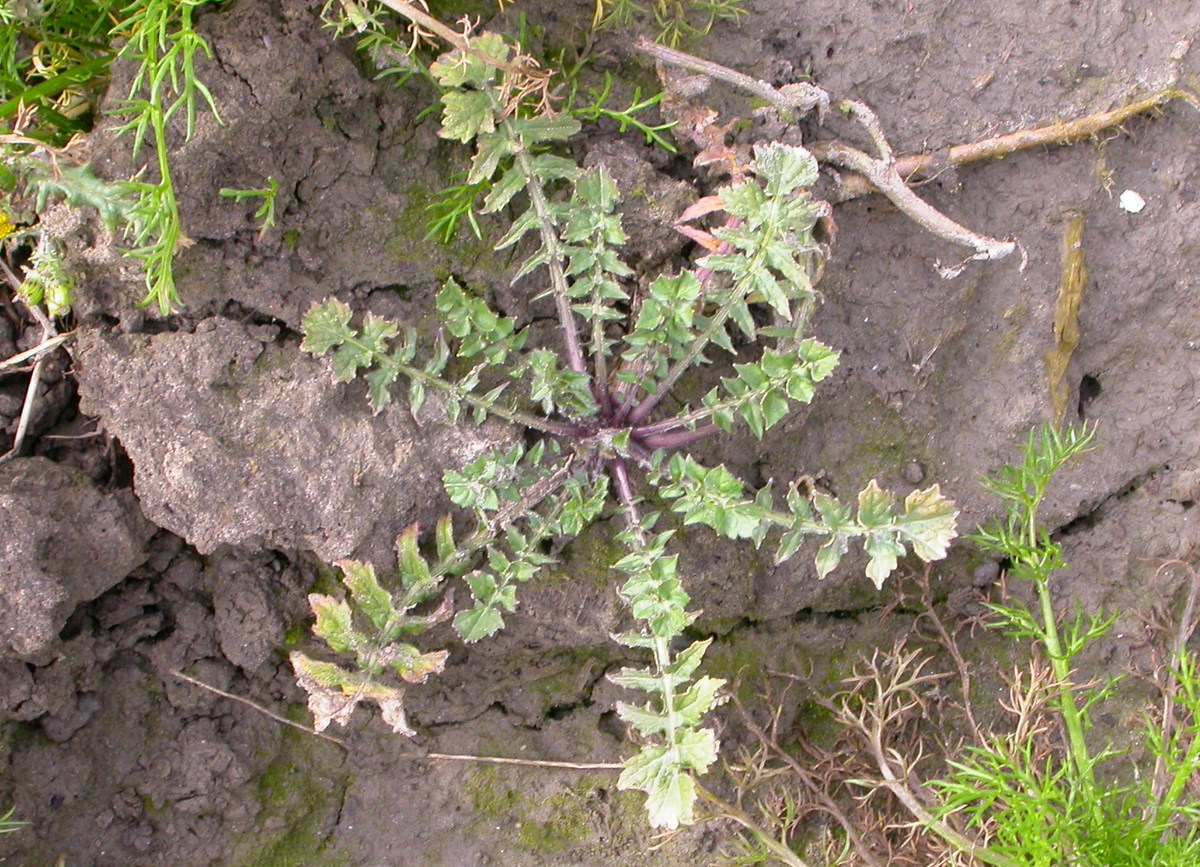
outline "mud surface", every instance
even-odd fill
[[[319,27],[310,4],[241,0],[201,20],[215,52],[201,72],[223,114],[173,153],[191,246],[178,259],[185,313],[162,320],[136,305],[142,287],[114,262],[97,261],[83,296],[70,367],[60,360],[32,426],[36,455],[0,467],[0,813],[11,805],[32,826],[0,838],[0,863],[91,865],[566,865],[715,863],[730,826],[705,824],[680,833],[650,854],[638,798],[616,790],[612,772],[542,771],[420,760],[422,751],[613,762],[628,750],[605,674],[623,661],[608,637],[621,608],[603,561],[612,533],[602,522],[562,553],[562,571],[523,592],[520,611],[496,640],[453,650],[446,674],[409,695],[416,744],[393,737],[379,720],[361,716],[333,745],[176,677],[178,671],[300,721],[306,716],[285,652],[305,637],[306,592],[329,575],[322,563],[353,555],[387,565],[396,533],[447,511],[440,474],[513,435],[501,427],[451,428],[394,407],[372,418],[360,387],[331,386],[326,364],[299,352],[298,319],[311,303],[334,293],[357,308],[427,322],[432,291],[450,274],[491,296],[508,314],[534,315],[508,282],[513,263],[464,234],[449,248],[424,240],[424,207],[455,171],[456,152],[421,113],[435,97],[425,84],[373,81],[369,62]],[[813,331],[843,357],[813,406],[756,442],[747,435],[704,444],[699,456],[724,461],[750,483],[811,474],[845,497],[872,478],[902,493],[936,481],[959,503],[968,530],[996,509],[976,480],[1012,458],[1030,428],[1051,413],[1046,371],[1067,221],[1083,217],[1086,272],[1078,348],[1068,368],[1068,420],[1098,424],[1098,446],[1060,478],[1046,516],[1067,547],[1062,599],[1121,613],[1115,629],[1088,657],[1096,673],[1116,673],[1138,649],[1142,612],[1170,601],[1177,587],[1157,569],[1168,558],[1194,559],[1200,536],[1200,276],[1200,114],[1180,102],[1093,140],[942,172],[920,194],[966,226],[1019,242],[1023,256],[969,266],[953,281],[936,272],[964,254],[921,230],[878,195],[836,206],[837,237]],[[1045,4],[757,0],[748,15],[688,47],[696,53],[778,84],[807,75],[835,95],[873,105],[897,153],[930,152],[1012,130],[1105,110],[1173,82],[1197,90],[1199,10],[1184,0],[1153,4],[1082,0],[1046,11]],[[712,674],[753,678],[769,668],[810,663],[834,681],[861,652],[908,634],[913,623],[890,586],[880,596],[851,564],[820,584],[803,557],[776,568],[747,550],[692,532],[682,558],[703,633],[714,634]],[[668,223],[706,185],[688,166],[602,124],[576,145],[582,162],[607,164],[628,191],[632,260],[649,270],[680,254]],[[971,615],[987,570],[964,546],[934,573],[950,622]],[[217,197],[219,187],[257,187],[268,174],[279,179],[279,228],[259,238],[248,207]],[[653,70],[629,52],[631,37],[601,35],[597,63],[627,85],[654,86]],[[576,3],[549,14],[545,48],[580,41],[592,6]],[[7,450],[25,386],[15,377],[0,378],[0,446]],[[128,168],[124,144],[101,130],[92,143],[99,167],[115,176]],[[0,357],[37,342],[0,316]],[[1136,215],[1117,206],[1127,188],[1149,203]],[[745,115],[745,104],[716,88],[711,99]],[[854,134],[836,120],[807,138]],[[494,26],[515,30],[517,13],[509,10]]]

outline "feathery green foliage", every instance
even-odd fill
[[[21,134],[56,147],[64,145],[74,134],[90,129],[94,115],[94,106],[114,53],[109,30],[123,0],[45,0],[41,2],[7,2],[0,4],[0,125],[21,114]]]
[[[1012,596],[990,608],[998,617],[996,625],[1016,639],[1032,640],[1044,655],[1054,674],[1049,681],[1029,683],[1028,707],[1046,706],[1066,735],[1060,749],[1048,753],[1030,738],[1006,733],[992,735],[984,746],[969,749],[944,778],[928,783],[941,797],[935,811],[940,818],[959,815],[969,829],[986,829],[988,862],[1037,867],[1073,863],[1093,867],[1180,867],[1200,863],[1200,802],[1188,787],[1200,767],[1200,681],[1195,654],[1185,649],[1174,657],[1170,673],[1173,713],[1167,724],[1147,722],[1142,739],[1161,766],[1161,774],[1122,775],[1117,752],[1095,742],[1092,720],[1113,692],[1114,680],[1095,686],[1077,683],[1072,662],[1085,647],[1108,631],[1115,618],[1077,613],[1061,623],[1054,610],[1050,576],[1064,565],[1061,547],[1038,521],[1038,511],[1052,477],[1064,463],[1090,447],[1093,431],[1076,427],[1061,432],[1048,425],[1031,433],[1021,464],[1006,466],[985,485],[1007,503],[1006,516],[972,537],[983,547],[1009,559],[1011,577],[1032,583],[1037,601],[1033,611]]]
[[[155,159],[127,183],[136,199],[129,213],[127,234],[133,239],[128,255],[140,262],[146,274],[146,304],[155,304],[164,316],[182,304],[174,281],[173,258],[178,250],[191,243],[184,232],[169,160],[167,129],[172,119],[180,114],[185,120],[185,139],[193,138],[198,108],[206,105],[219,122],[219,115],[211,94],[195,72],[196,54],[211,57],[211,49],[194,27],[196,11],[214,0],[140,0],[123,10],[124,17],[112,32],[128,37],[119,55],[134,60],[139,66],[126,98],[116,112],[126,120],[118,132],[132,134],[135,159],[143,144],[149,143]]]
[[[110,230],[121,226],[132,245],[126,254],[140,262],[146,275],[147,301],[166,314],[180,305],[172,268],[174,254],[187,244],[170,167],[167,128],[176,116],[183,118],[184,134],[189,140],[194,134],[198,110],[204,106],[218,114],[211,94],[196,73],[197,56],[211,56],[211,49],[195,29],[195,14],[216,0],[138,0],[131,2],[60,0],[17,10],[15,4],[0,6],[0,121],[11,119],[24,139],[0,148],[4,169],[36,198],[39,211],[49,196],[63,195],[72,205],[95,207]],[[137,67],[126,98],[118,103],[117,114],[125,119],[118,132],[131,134],[134,158],[147,143],[154,155],[130,180],[111,184],[97,180],[86,166],[71,165],[69,158],[58,158],[49,166],[29,142],[35,140],[53,147],[65,145],[72,134],[90,129],[97,95],[106,80],[109,65],[119,57],[133,62]],[[28,55],[21,47],[32,44],[36,47]]]
[[[747,13],[742,0],[651,0],[647,4],[635,0],[595,0],[594,20],[597,25],[618,28],[628,27],[635,22],[647,21],[655,31],[657,41],[674,47],[684,40],[706,35],[719,20],[734,20]]]

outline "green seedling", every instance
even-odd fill
[[[0,834],[11,833],[17,831],[31,823],[14,819],[15,812],[15,808],[12,808],[4,814],[0,816]]]
[[[239,202],[249,199],[262,199],[261,203],[252,218],[260,222],[259,240],[261,240],[267,231],[276,226],[276,214],[275,207],[278,190],[277,180],[273,177],[267,177],[268,184],[267,188],[245,190],[229,188],[220,188],[219,196]]]

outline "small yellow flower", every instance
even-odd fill
[[[15,227],[7,213],[2,209],[0,209],[0,241],[14,232]]]

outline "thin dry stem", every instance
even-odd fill
[[[499,765],[506,765],[571,770],[620,770],[624,767],[621,763],[601,762],[575,762],[457,754],[429,752],[420,754],[401,754],[396,757],[408,760],[430,760]],[[278,722],[335,744],[349,751],[349,746],[343,741],[282,716],[249,699],[223,690],[175,670],[170,670],[171,675],[219,696],[238,702]]]
[[[724,800],[697,782],[696,791],[701,798],[715,807],[720,817],[729,818],[749,831],[783,863],[795,867],[808,867],[807,863],[781,842],[777,841],[750,816],[738,807]]]
[[[907,651],[899,641],[881,661],[878,650],[863,670],[858,670],[846,681],[851,689],[842,699],[840,706],[830,703],[840,721],[857,735],[868,750],[881,777],[873,783],[890,792],[909,812],[920,825],[930,830],[962,852],[993,867],[1019,867],[1011,859],[989,850],[980,842],[965,835],[931,813],[919,798],[910,781],[916,779],[912,769],[919,758],[906,762],[900,752],[887,746],[888,733],[897,724],[925,705],[917,689],[939,679],[941,675],[925,674],[923,669],[930,659],[921,657],[919,651]]]
[[[1096,135],[1101,132],[1119,127],[1131,118],[1157,109],[1173,100],[1182,99],[1197,107],[1197,96],[1172,86],[1114,110],[1097,113],[1073,120],[1015,132],[972,143],[952,146],[946,154],[946,161],[955,166],[977,161],[1001,158],[1009,154],[1034,147],[1070,144]],[[936,170],[938,160],[933,155],[923,154],[904,157],[896,161],[896,169],[909,180],[924,176],[931,170]]]
[[[841,178],[838,201],[844,201],[878,190],[915,222],[938,236],[973,249],[976,253],[962,264],[941,268],[943,276],[954,277],[970,260],[993,260],[1005,257],[1018,248],[1014,241],[990,238],[967,229],[929,205],[909,189],[908,184],[935,171],[944,162],[955,165],[996,158],[1032,147],[1072,143],[1118,127],[1133,117],[1161,107],[1172,100],[1181,99],[1200,109],[1200,101],[1195,94],[1172,86],[1117,109],[1043,127],[1019,131],[973,143],[953,146],[943,155],[921,154],[895,158],[871,110],[861,103],[846,101],[839,104],[864,126],[880,154],[877,159],[839,142],[818,142],[809,147],[816,159],[855,173]],[[634,48],[655,58],[658,62],[695,72],[728,83],[768,102],[786,116],[796,111],[804,113],[817,108],[822,116],[829,101],[828,93],[811,85],[791,85],[781,88],[731,69],[642,39]]]
[[[1031,148],[1073,144],[1108,130],[1118,128],[1133,117],[1158,109],[1170,101],[1181,99],[1199,108],[1196,95],[1172,86],[1113,110],[1095,113],[1081,118],[1018,131],[976,142],[954,145],[937,154],[915,154],[898,157],[895,161],[895,169],[909,183],[928,179],[948,165],[955,166],[1002,157]],[[840,179],[837,201],[843,202],[875,192],[870,181],[862,175],[846,175]],[[829,143],[815,142],[810,149],[818,159],[824,159],[823,154]]]
[[[810,771],[779,745],[777,733],[779,719],[778,710],[773,719],[770,733],[764,730],[751,716],[735,693],[732,697],[732,701],[747,728],[767,750],[783,762],[798,778],[811,799],[824,811],[834,818],[841,827],[865,863],[874,867],[881,867],[846,814],[829,795],[826,789],[817,783]]]
[[[30,375],[25,397],[11,449],[0,457],[0,466],[10,461],[20,454],[32,415],[42,375],[50,349],[56,348],[58,344],[43,349],[59,335],[52,319],[35,304],[26,303],[20,294],[21,282],[5,262],[0,258],[0,267],[6,280],[33,318],[37,321],[42,332],[42,342],[30,352],[37,351],[36,360]]]
[[[705,60],[655,43],[642,36],[633,48],[650,56],[663,64],[689,70],[732,85],[764,100],[786,115],[796,112],[804,114],[816,109],[823,114],[828,108],[830,98],[828,93],[815,85],[804,83],[790,85],[784,88],[776,88],[768,83],[711,61]]]
[[[961,707],[966,717],[973,739],[978,746],[983,746],[983,733],[974,715],[971,700],[971,676],[970,669],[959,648],[957,642],[951,635],[932,602],[930,587],[931,566],[927,566],[918,582],[921,592],[921,602],[923,609],[923,615],[932,625],[936,634],[936,640],[951,657],[954,662],[958,675],[962,697]]]
[[[217,695],[242,704],[278,722],[338,745],[345,749],[350,749],[345,742],[335,737],[317,731],[305,725],[289,719],[266,708],[249,699],[226,691],[189,676],[177,670],[170,670],[170,675]]]
[[[71,339],[76,332],[72,331],[44,340],[37,345],[0,362],[0,370],[10,367],[16,367],[31,359],[34,359],[60,346]]]

